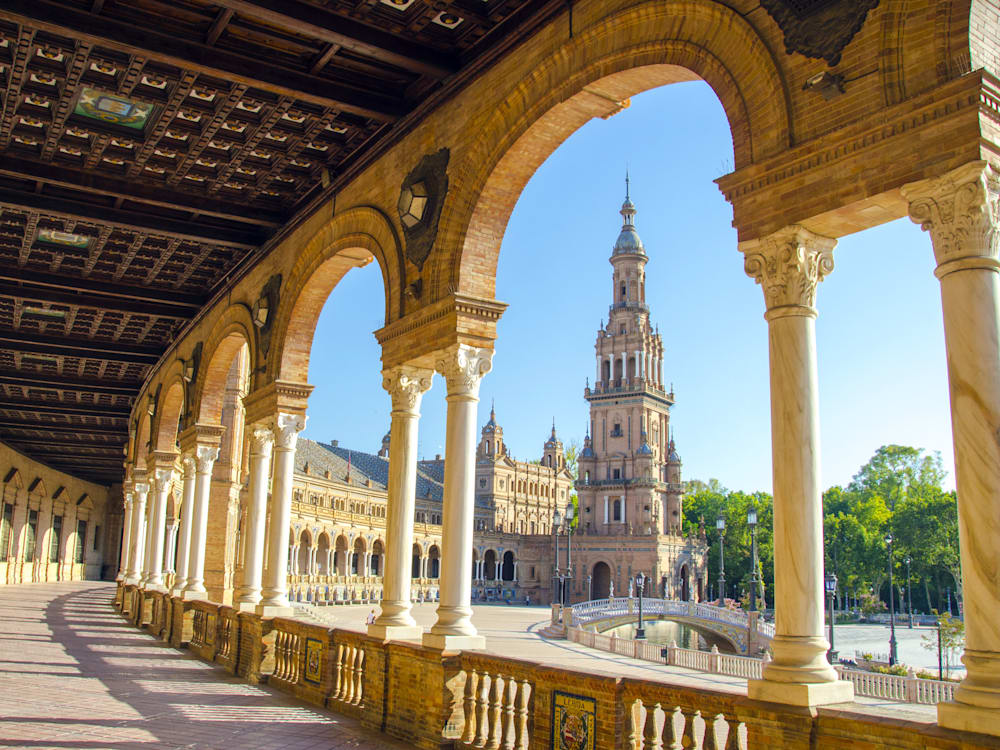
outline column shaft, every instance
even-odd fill
[[[157,469],[155,473],[155,486],[154,503],[152,509],[150,531],[151,542],[149,548],[150,552],[149,571],[145,586],[151,590],[166,591],[163,583],[162,568],[164,544],[167,496],[170,491],[174,472],[170,469]]]
[[[485,648],[485,642],[471,622],[471,583],[468,573],[471,568],[473,539],[476,424],[479,385],[482,377],[491,369],[492,351],[456,344],[437,362],[437,368],[447,380],[446,448],[442,529],[442,570],[440,584],[440,603],[437,610],[437,621],[429,633],[424,635],[424,645],[450,649]]]
[[[199,445],[196,449],[197,469],[196,474],[188,568],[188,578],[183,594],[184,599],[205,599],[207,594],[204,584],[204,571],[207,536],[207,525],[212,473],[215,461],[219,454],[219,447],[215,445]]]
[[[141,568],[143,562],[146,500],[148,492],[148,485],[144,482],[135,482],[133,487],[134,496],[133,501],[133,522],[131,534],[132,549],[130,555],[130,565],[126,582],[132,584],[139,584],[141,577]]]
[[[306,417],[302,415],[279,413],[275,419],[274,476],[272,487],[270,521],[268,531],[268,554],[264,574],[262,598],[256,609],[257,613],[266,616],[277,616],[291,613],[287,593],[289,533],[290,524],[295,447],[298,434],[305,427]]]
[[[180,511],[180,523],[179,540],[177,552],[177,566],[172,592],[173,596],[181,596],[188,582],[188,566],[190,554],[192,522],[195,490],[196,462],[193,456],[188,454],[182,457],[183,476],[182,495],[182,501]]]
[[[123,581],[127,575],[129,567],[129,550],[133,517],[133,503],[132,492],[129,488],[124,490],[124,505],[122,538],[120,554],[120,563],[119,570],[116,580]]]
[[[239,609],[252,611],[261,600],[266,517],[270,464],[274,438],[272,431],[267,427],[262,425],[253,427],[251,433],[249,491],[249,504],[245,537],[243,585],[238,593],[237,601]]]

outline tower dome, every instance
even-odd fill
[[[634,217],[637,212],[636,208],[629,195],[629,179],[626,174],[626,196],[620,212],[623,218],[623,225],[613,250],[613,255],[632,254],[645,255],[644,247],[634,225]]]

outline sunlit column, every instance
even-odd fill
[[[173,469],[155,469],[155,488],[153,505],[151,515],[150,534],[151,540],[150,549],[149,571],[145,585],[149,590],[165,591],[162,572],[163,553],[164,547],[167,497],[171,489],[173,478]]]
[[[601,380],[601,371],[602,357],[599,353],[596,357],[596,368],[595,387]]]
[[[155,499],[149,497],[148,492],[152,490],[155,485],[155,475],[152,483],[147,483],[147,500],[143,520],[143,544],[141,552],[141,559],[139,567],[140,571],[139,585],[144,588],[149,576],[151,555],[152,536],[151,532],[152,518],[152,512],[155,505]]]
[[[270,509],[267,556],[264,574],[262,598],[256,609],[257,613],[266,616],[279,616],[291,613],[287,593],[289,532],[291,512],[295,447],[298,435],[305,426],[307,418],[303,415],[284,413],[279,413],[275,419],[273,480]]]
[[[250,445],[249,505],[247,516],[247,528],[245,537],[243,585],[237,596],[237,605],[240,610],[252,611],[261,600],[266,519],[270,464],[274,438],[272,430],[264,425],[257,425],[251,428]]]
[[[131,533],[134,521],[133,517],[134,509],[133,491],[128,484],[123,488],[124,502],[123,524],[119,572],[116,578],[117,581],[124,581],[128,574],[129,566]]]
[[[739,244],[745,256],[745,271],[764,288],[769,335],[772,450],[774,501],[774,552],[776,623],[772,646],[773,660],[764,668],[763,679],[749,682],[749,696],[754,699],[797,705],[817,705],[853,700],[852,683],[840,680],[825,656],[829,645],[824,635],[823,582],[823,542],[816,348],[815,344],[816,292],[818,283],[832,271],[835,240],[816,235],[799,226],[790,226],[764,238]]]
[[[207,539],[207,527],[212,471],[219,454],[219,447],[215,445],[197,445],[195,455],[197,463],[188,566],[188,578],[183,594],[184,599],[206,599],[207,593],[204,584],[204,569]]]
[[[422,396],[431,386],[433,371],[409,366],[399,366],[383,371],[383,386],[390,396],[392,405],[389,450],[389,467],[386,530],[383,570],[383,596],[380,615],[368,629],[368,634],[385,639],[417,637],[423,632],[410,615],[413,536],[413,523],[415,504],[419,410]],[[422,557],[419,566],[422,573],[424,566]]]
[[[142,481],[135,481],[133,485],[133,505],[131,539],[132,547],[130,555],[130,565],[126,582],[132,584],[139,584],[145,546],[145,531],[146,505],[148,490],[148,484]]]
[[[181,596],[187,584],[188,576],[188,566],[190,554],[192,522],[195,490],[196,468],[196,462],[193,454],[187,453],[182,456],[181,462],[183,470],[182,499],[180,511],[180,522],[179,541],[177,551],[177,567],[174,584],[172,591],[172,596]]]
[[[491,368],[493,351],[457,344],[438,360],[436,368],[447,380],[446,448],[442,532],[442,567],[440,585],[440,603],[437,609],[437,622],[423,638],[424,645],[445,649],[485,648],[485,639],[479,636],[471,620],[471,582],[468,575],[472,563],[476,427],[478,396],[481,379]]]
[[[176,572],[175,568],[176,564],[175,554],[178,531],[178,523],[176,519],[171,519],[166,525],[165,546],[163,564],[164,575],[170,574]]]
[[[956,730],[1000,734],[1000,596],[1000,370],[1000,176],[984,161],[975,161],[938,178],[905,185],[902,192],[909,203],[909,217],[930,233],[937,265],[935,275],[940,279],[948,368],[955,459],[965,627],[965,651],[962,659],[968,673],[955,692],[954,702],[938,704],[938,723]]]

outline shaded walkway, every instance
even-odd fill
[[[398,750],[408,746],[363,729],[353,720],[302,704],[266,686],[247,686],[221,669],[165,645],[126,624],[110,607],[115,585],[102,582],[75,582],[71,583],[0,586],[0,747],[43,748],[219,748],[249,750],[257,748],[318,749],[364,748]]]

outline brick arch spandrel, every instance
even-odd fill
[[[183,411],[185,400],[185,383],[179,373],[171,372],[163,381],[168,384],[164,386],[154,419],[155,423],[153,427],[153,450],[166,452],[175,451],[178,434],[178,421]],[[174,370],[176,366],[172,365],[170,371]]]
[[[227,379],[230,368],[243,346],[247,346],[251,372],[256,358],[254,330],[250,309],[242,304],[234,304],[216,321],[206,341],[202,363],[198,373],[192,410],[200,424],[220,424]]]
[[[333,218],[312,237],[300,253],[287,279],[282,285],[279,308],[271,338],[267,371],[273,380],[307,383],[309,360],[315,327],[324,304],[340,280],[350,269],[364,265],[374,257],[380,268],[385,296],[385,320],[387,324],[402,316],[402,248],[395,230],[387,217],[379,209],[368,206],[359,206],[345,210]]]
[[[145,409],[146,399],[144,393],[138,402],[140,410],[133,452],[134,465],[136,469],[145,470],[147,463],[147,457],[149,449],[150,434],[151,428],[151,418]]]
[[[470,122],[470,128],[480,134],[476,142],[448,170],[452,182],[438,233],[438,250],[432,258],[434,300],[456,291],[483,297],[494,297],[494,281],[500,243],[512,208],[534,171],[566,138],[591,119],[616,113],[619,103],[640,92],[677,81],[701,79],[710,85],[726,112],[734,143],[734,161],[737,169],[787,149],[790,142],[788,89],[770,49],[742,17],[720,4],[703,0],[680,2],[648,2],[608,15],[569,40]]]

